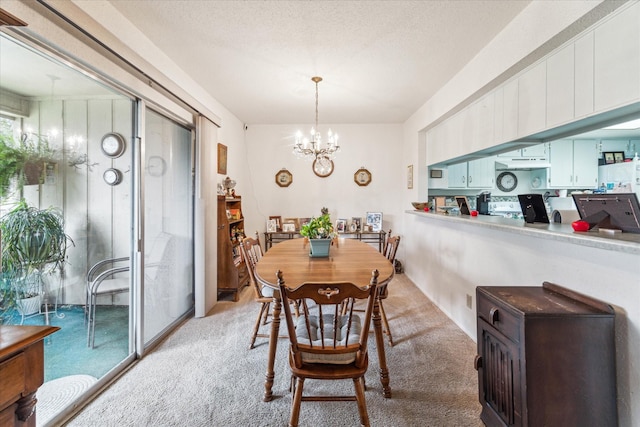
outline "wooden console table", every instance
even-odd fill
[[[0,376],[2,383],[0,390],[0,426],[19,426],[36,427],[36,392],[38,388],[44,381],[44,352],[43,339],[61,328],[57,327],[46,326],[0,326]]]
[[[383,230],[378,232],[352,232],[338,233],[338,237],[359,240],[368,243],[376,244],[377,242],[379,252],[383,252],[386,235],[386,231]],[[288,240],[302,237],[298,232],[284,232],[280,231],[278,232],[265,232],[264,246],[265,252],[273,246],[273,243],[277,243]]]

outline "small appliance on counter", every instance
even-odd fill
[[[489,204],[491,200],[491,193],[487,191],[484,191],[477,196],[476,209],[480,215],[490,215]]]

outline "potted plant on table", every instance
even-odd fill
[[[336,236],[327,208],[323,208],[319,217],[314,217],[306,224],[301,227],[300,234],[308,239],[310,244],[310,257],[328,257],[330,245],[333,238]]]
[[[74,243],[64,230],[64,222],[60,213],[53,208],[41,209],[29,207],[23,199],[17,206],[0,219],[0,225],[2,248],[2,302],[4,312],[11,308],[16,308],[20,314],[24,316],[38,312],[42,303],[42,274],[47,274],[61,268],[66,261],[66,252],[69,245]]]

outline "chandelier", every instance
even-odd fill
[[[320,132],[318,130],[318,83],[322,81],[322,77],[314,76],[310,79],[315,83],[315,125],[310,132],[310,137],[304,137],[300,130],[296,133],[293,151],[296,157],[315,161],[319,159],[326,162],[330,160],[334,157],[334,153],[340,149],[338,142],[338,135],[333,133],[330,128],[328,131],[326,142],[323,142]]]

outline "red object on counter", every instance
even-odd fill
[[[589,223],[586,221],[582,220],[578,220],[571,223],[572,226],[574,230],[575,231],[582,232],[589,231],[590,227]]]
[[[478,216],[478,211],[476,210],[472,210],[470,213],[471,216],[474,217]]]
[[[424,209],[425,212],[429,212],[429,207],[427,206],[425,206]]]

